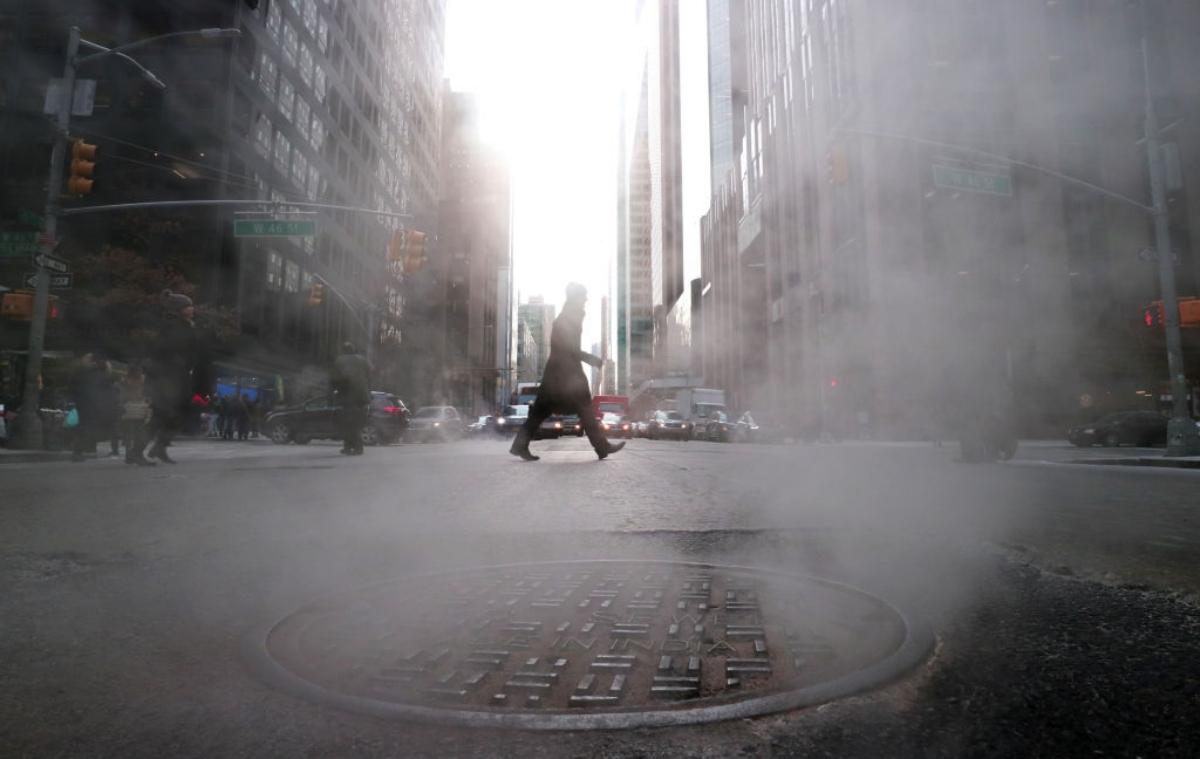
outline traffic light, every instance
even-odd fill
[[[423,267],[426,260],[424,255],[425,233],[415,230],[407,230],[405,234],[403,269],[405,274],[411,274],[417,272]]]
[[[28,321],[32,320],[34,292],[29,291],[15,291],[4,293],[0,299],[0,317],[20,321]],[[51,319],[57,319],[60,314],[58,303],[58,296],[49,295],[47,315]]]
[[[77,139],[72,142],[70,172],[66,187],[69,195],[85,195],[91,193],[94,182],[92,178],[95,168],[95,161],[98,149],[96,145],[88,143],[81,139]]]
[[[826,177],[829,184],[836,185],[845,185],[849,179],[849,170],[847,150],[844,144],[839,142],[835,142],[830,144],[826,151]]]
[[[310,307],[314,307],[318,306],[322,303],[324,286],[323,283],[317,282],[313,282],[310,288],[310,292],[308,297],[307,304]]]
[[[1179,302],[1180,316],[1180,326],[1183,328],[1200,328],[1200,298],[1181,298]]]
[[[1163,305],[1161,301],[1155,301],[1143,309],[1143,325],[1149,328],[1162,326],[1164,322]]]

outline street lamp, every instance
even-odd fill
[[[240,36],[240,29],[208,28],[164,34],[110,48],[81,39],[79,27],[72,26],[69,31],[63,74],[63,84],[57,104],[54,139],[51,154],[41,251],[47,255],[53,252],[56,236],[62,173],[74,94],[76,71],[79,66],[109,56],[118,57],[136,67],[147,80],[160,89],[167,87],[159,78],[127,54],[129,50],[137,49],[162,40],[180,37],[196,36],[207,39],[218,39]],[[39,415],[40,395],[39,387],[50,284],[49,273],[39,258],[36,262],[35,288],[24,386],[15,439],[20,447],[31,448],[40,446],[42,439],[41,419]],[[80,57],[78,53],[81,46],[97,52]]]

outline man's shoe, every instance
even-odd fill
[[[605,458],[609,455],[620,451],[625,447],[626,443],[624,440],[616,443],[610,443],[605,450],[597,453],[598,456],[601,460]]]
[[[166,448],[156,445],[149,451],[147,455],[152,458],[156,458],[165,463],[170,464],[175,464],[176,462],[167,455]]]
[[[522,447],[514,446],[510,449],[509,453],[526,461],[536,461],[540,459],[540,457],[531,453],[527,445]]]

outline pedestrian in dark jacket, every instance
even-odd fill
[[[553,413],[577,415],[598,457],[602,459],[624,447],[624,442],[610,443],[602,431],[592,408],[589,384],[581,366],[581,361],[599,367],[603,360],[580,349],[587,294],[583,285],[572,283],[566,288],[566,303],[553,324],[550,352],[536,399],[530,409],[527,421],[517,435],[509,452],[530,462],[539,459],[528,450],[530,442],[544,420]]]
[[[182,294],[166,290],[163,294],[163,301],[167,312],[151,350],[147,378],[152,412],[150,426],[153,443],[147,455],[167,463],[176,463],[168,456],[167,447],[182,427],[189,410],[199,355],[199,347],[193,322],[194,308],[191,299]]]
[[[359,455],[363,454],[362,431],[367,421],[370,398],[370,366],[365,357],[358,353],[352,343],[343,343],[341,355],[336,358],[334,366],[333,380],[339,411],[339,423],[344,443],[341,453],[349,455]]]
[[[243,394],[235,399],[235,421],[238,441],[243,441],[247,440],[249,434],[250,424],[250,409],[247,395]]]
[[[95,354],[89,353],[83,356],[70,381],[70,391],[79,419],[72,447],[72,461],[84,461],[84,452],[94,452],[98,440],[110,438],[110,429],[116,413],[114,388],[107,362]]]

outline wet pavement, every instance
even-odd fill
[[[1083,467],[956,465],[949,447],[866,445],[770,447],[638,442],[601,464],[577,440],[540,444],[543,462],[521,465],[496,440],[376,449],[360,459],[340,458],[333,446],[180,444],[177,467],[134,470],[116,462],[6,464],[0,472],[0,619],[0,755],[207,756],[277,755],[782,756],[1190,756],[1199,744],[1200,670],[1195,473]],[[293,613],[316,598],[424,573],[515,562],[595,559],[746,565],[846,582],[923,616],[938,635],[934,653],[887,684],[826,704],[779,714],[693,726],[552,734],[449,726],[355,714],[264,684],[239,649],[248,632]]]

